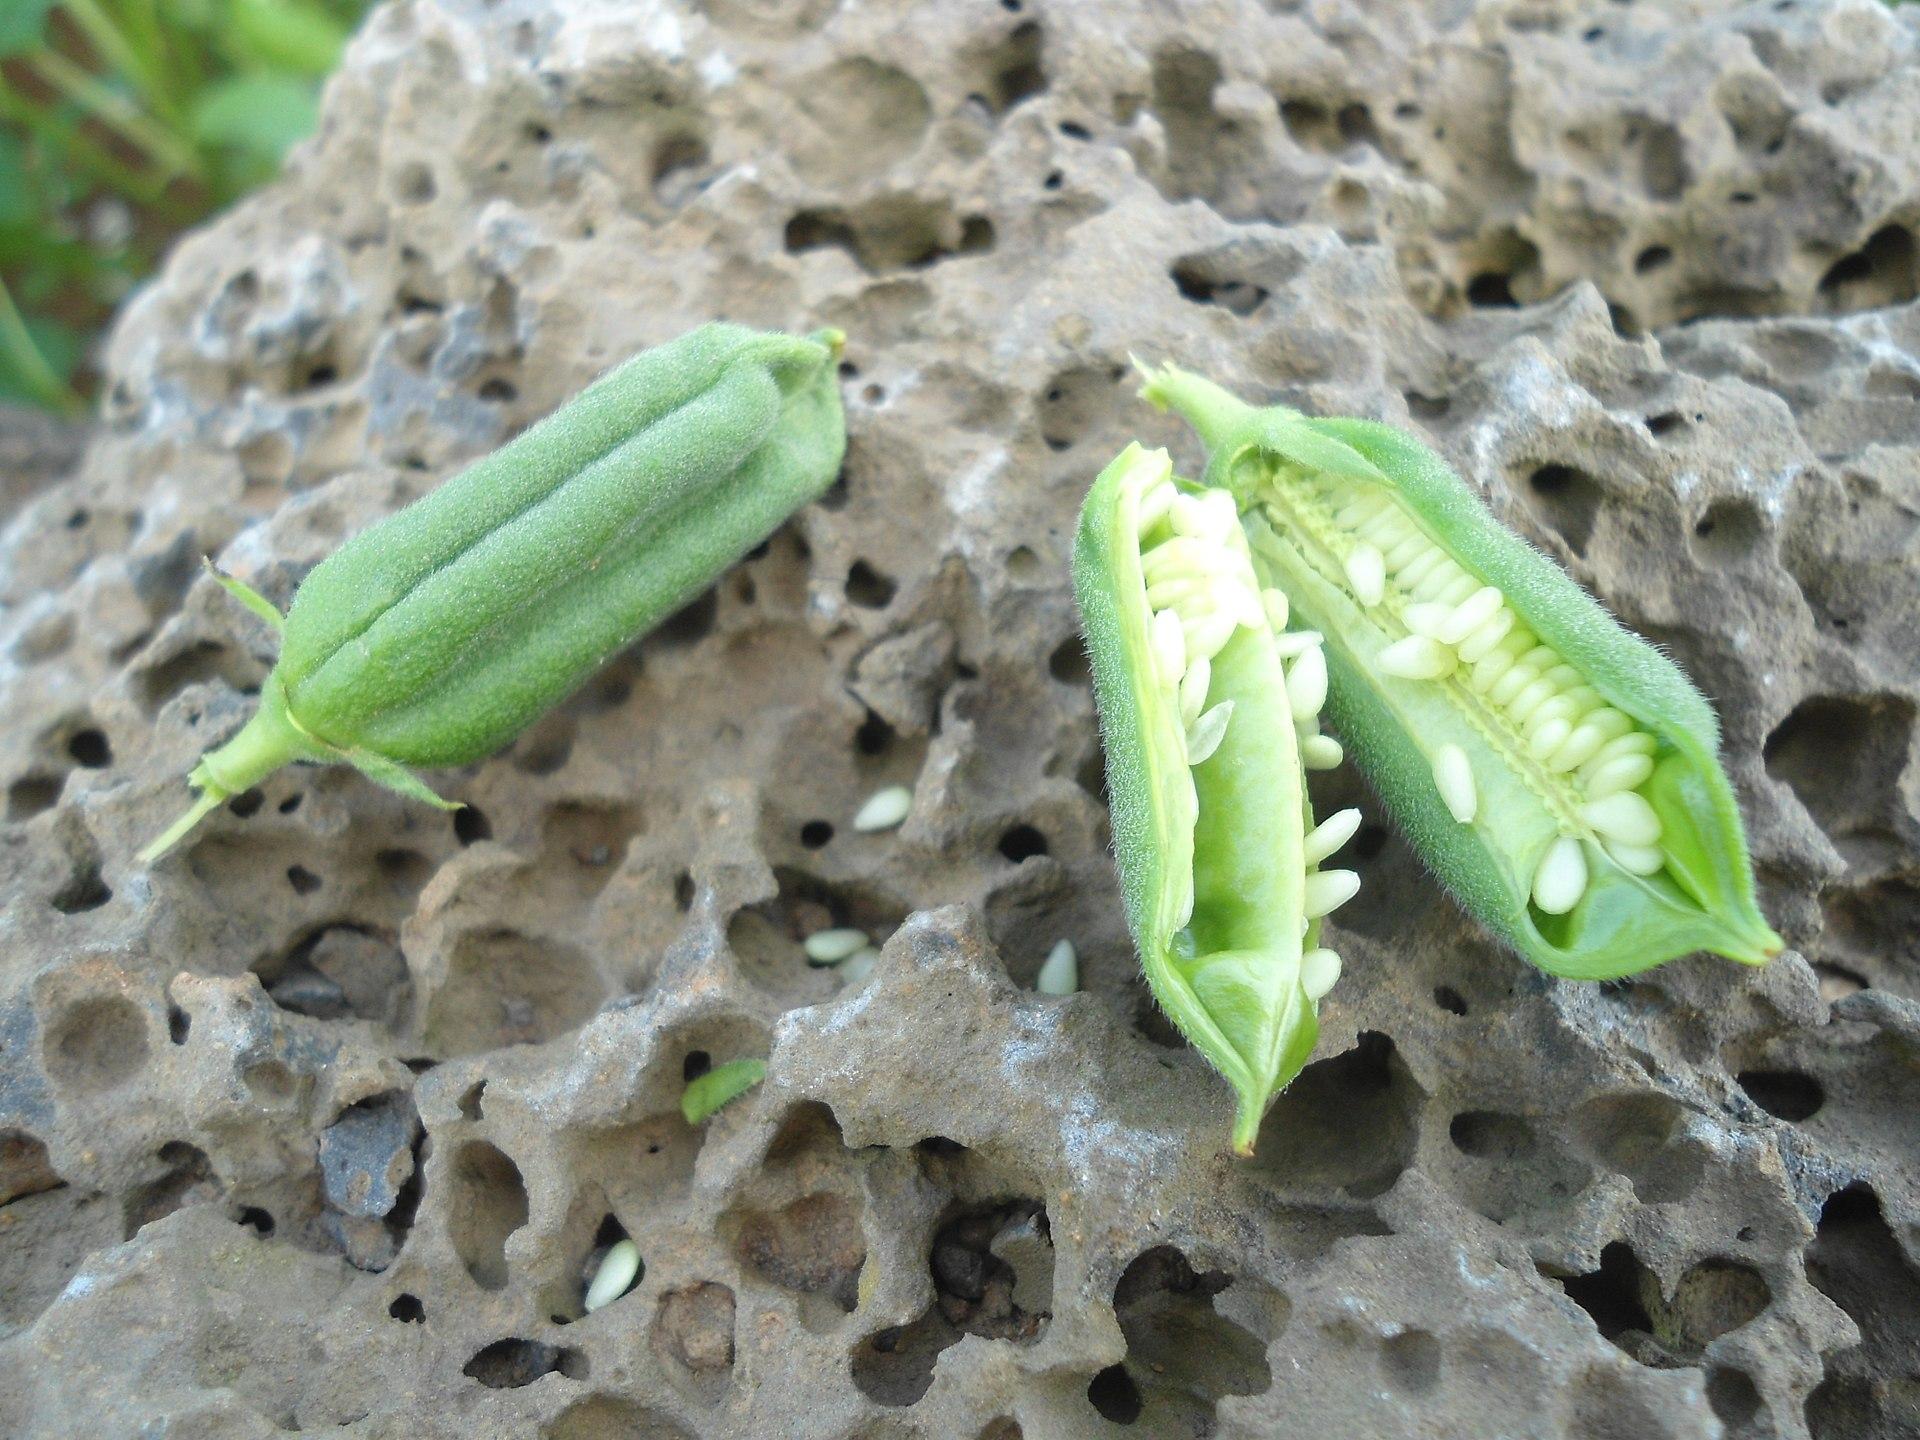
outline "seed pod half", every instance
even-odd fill
[[[204,756],[189,778],[201,797],[142,857],[156,859],[215,805],[292,760],[348,763],[403,794],[441,803],[406,767],[468,764],[500,747],[621,649],[682,605],[833,481],[844,450],[843,418],[836,383],[837,331],[805,339],[713,323],[625,362],[551,416],[395,515],[348,541],[305,578],[283,623],[281,657],[263,687],[260,711],[230,742]],[[273,617],[272,606],[234,581],[223,581],[256,610]]]
[[[1114,846],[1131,930],[1149,985],[1169,1017],[1231,1085],[1238,1099],[1232,1137],[1236,1151],[1249,1155],[1265,1109],[1305,1063],[1317,1037],[1317,1003],[1338,976],[1338,957],[1318,948],[1319,918],[1351,896],[1358,882],[1351,872],[1318,867],[1351,834],[1359,813],[1346,811],[1315,828],[1305,792],[1300,741],[1316,734],[1326,675],[1317,643],[1296,636],[1286,663],[1269,617],[1281,598],[1261,593],[1229,498],[1174,479],[1167,454],[1133,445],[1100,474],[1082,507],[1072,571],[1087,642],[1105,747]]]
[[[1255,410],[1205,379],[1168,367],[1150,374],[1145,397],[1188,418],[1212,451],[1206,480],[1233,493],[1261,576],[1287,593],[1297,622],[1324,634],[1333,723],[1419,854],[1468,911],[1537,967],[1568,978],[1600,979],[1629,974],[1698,949],[1759,965],[1782,947],[1758,910],[1737,802],[1717,756],[1719,730],[1710,706],[1666,655],[1624,629],[1560,569],[1502,526],[1440,458],[1404,434],[1377,422],[1308,418],[1280,407]]]

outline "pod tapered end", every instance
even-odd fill
[[[270,681],[259,710],[229,742],[204,755],[189,776],[189,784],[200,792],[192,805],[138,855],[139,864],[150,865],[167,853],[205,817],[226,800],[248,789],[285,764],[301,758],[316,758],[322,751],[303,736],[287,714],[280,690]]]

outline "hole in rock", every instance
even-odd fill
[[[388,1313],[393,1319],[406,1323],[424,1323],[425,1315],[425,1306],[419,1298],[411,1294],[403,1293],[395,1298],[388,1306]]]
[[[6,818],[8,822],[16,823],[26,820],[51,808],[57,803],[64,784],[64,776],[29,775],[14,782],[8,788]]]
[[[1657,1289],[1653,1278],[1625,1242],[1614,1241],[1603,1248],[1598,1269],[1587,1274],[1565,1278],[1561,1282],[1564,1292],[1587,1312],[1604,1338],[1618,1345],[1622,1335],[1632,1330],[1650,1334],[1654,1326],[1645,1304],[1645,1292],[1650,1285]]]
[[[846,1314],[856,1309],[859,1277],[867,1256],[857,1205],[839,1194],[816,1190],[775,1211],[751,1211],[743,1218],[735,1248],[740,1262],[769,1282],[797,1294],[824,1296]]]
[[[1180,295],[1193,303],[1217,306],[1237,316],[1251,315],[1266,301],[1270,293],[1265,287],[1243,279],[1218,277],[1211,273],[1212,267],[1199,265],[1191,261],[1180,261],[1172,267],[1170,274]]]
[[[1590,542],[1604,493],[1595,478],[1570,466],[1550,463],[1535,470],[1528,478],[1527,492],[1544,520],[1560,534],[1576,555],[1584,555]]]
[[[846,596],[851,603],[862,608],[883,609],[892,601],[897,589],[895,582],[864,560],[856,560],[849,569],[846,582]]]
[[[553,939],[537,940],[508,929],[466,932],[451,946],[445,983],[429,1003],[424,1038],[439,1058],[473,1054],[512,1045],[543,1043],[575,1029],[596,1013],[606,996],[605,985],[587,954]]]
[[[61,1010],[51,1021],[42,1040],[45,1071],[58,1089],[81,1095],[102,1093],[128,1082],[145,1066],[148,1053],[145,1013],[134,1002],[116,994],[79,999]]]
[[[471,1277],[483,1290],[504,1290],[509,1276],[505,1248],[508,1237],[528,1221],[528,1195],[518,1166],[499,1149],[483,1141],[468,1141],[455,1153],[450,1168],[451,1202],[448,1221],[449,1236],[458,1255]]]
[[[1308,1065],[1269,1111],[1258,1138],[1253,1165],[1268,1182],[1282,1188],[1341,1189],[1354,1199],[1370,1199],[1390,1189],[1412,1158],[1417,1138],[1417,1117],[1423,1093],[1396,1053],[1392,1040],[1379,1032],[1365,1031],[1349,1051]]]
[[[1836,261],[1823,276],[1818,287],[1820,297],[1829,313],[1847,313],[1904,304],[1920,296],[1920,265],[1912,232],[1899,225],[1886,225],[1872,234],[1860,249]]]
[[[492,1389],[520,1388],[531,1384],[545,1375],[556,1372],[573,1379],[586,1379],[589,1373],[588,1360],[581,1351],[518,1338],[495,1341],[478,1352],[463,1366],[462,1373]]]
[[[1779,1119],[1794,1123],[1811,1118],[1822,1108],[1825,1098],[1823,1088],[1814,1077],[1796,1071],[1746,1070],[1736,1075],[1737,1083],[1760,1108]]]
[[[1128,1348],[1125,1361],[1094,1380],[1121,1411],[1127,1409],[1130,1392],[1135,1418],[1144,1422],[1152,1434],[1211,1434],[1216,1428],[1215,1406],[1224,1395],[1257,1395],[1269,1389],[1273,1380],[1266,1358],[1266,1340],[1221,1314],[1214,1298],[1239,1282],[1223,1271],[1196,1271],[1181,1250],[1160,1245],[1135,1257],[1116,1284],[1113,1304]],[[1109,1419],[1116,1418],[1104,1409],[1091,1386],[1088,1399]]]
[[[97,729],[86,729],[78,732],[69,739],[67,746],[68,753],[77,764],[85,768],[104,768],[112,764],[112,751],[105,734]]]
[[[1143,1401],[1139,1390],[1122,1363],[1107,1367],[1095,1375],[1088,1385],[1086,1393],[1088,1401],[1103,1418],[1114,1424],[1130,1426],[1140,1418],[1143,1410]]]
[[[1063,684],[1086,687],[1091,685],[1091,670],[1085,646],[1079,637],[1075,636],[1061,642],[1054,650],[1049,659],[1049,672],[1053,679]]]
[[[1762,749],[1767,774],[1790,787],[1818,824],[1844,853],[1849,837],[1893,828],[1894,802],[1912,738],[1916,713],[1913,701],[1893,694],[1814,696],[1803,701],[1770,733]]]
[[[1018,824],[1005,831],[998,843],[998,851],[1007,860],[1017,864],[1029,858],[1045,856],[1049,854],[1049,845],[1044,835],[1035,827],[1025,824]]]
[[[1865,1184],[1855,1184],[1828,1197],[1804,1263],[1809,1281],[1854,1320],[1861,1337],[1859,1345],[1826,1357],[1826,1376],[1807,1401],[1806,1420],[1815,1440],[1854,1440],[1911,1433],[1911,1401],[1899,1378],[1913,1374],[1914,1335],[1920,1334],[1920,1273],[1908,1262],[1883,1213],[1878,1197]]]
[[[252,1230],[262,1237],[270,1237],[275,1231],[275,1222],[271,1213],[262,1208],[254,1206],[240,1206],[234,1216],[236,1223]]]
[[[452,813],[452,826],[458,843],[464,847],[493,837],[492,825],[484,812],[469,803]]]
[[[803,824],[800,830],[800,841],[808,849],[819,849],[830,843],[834,835],[834,827],[826,820],[812,820]]]

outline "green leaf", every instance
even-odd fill
[[[0,7],[0,57],[20,54],[39,47],[44,43],[47,19],[58,0],[6,0]]]
[[[763,1080],[766,1069],[765,1061],[757,1058],[745,1058],[732,1061],[714,1068],[687,1084],[681,1100],[682,1114],[689,1125],[698,1125],[718,1110]]]
[[[328,74],[336,66],[348,32],[323,10],[289,0],[233,0],[230,38],[237,48],[269,70],[318,77]]]
[[[209,88],[196,103],[191,120],[194,138],[204,145],[235,150],[251,160],[276,167],[291,146],[312,133],[319,117],[313,83],[288,75],[254,74],[234,77]]]
[[[13,134],[0,130],[0,227],[30,226],[41,216],[31,188],[31,179],[23,148]]]
[[[85,349],[84,337],[72,327],[40,315],[22,316],[22,328],[44,370],[35,364],[35,354],[22,351],[17,344],[0,344],[0,397],[48,408],[64,409],[76,402],[48,383],[49,377],[63,386],[72,376]]]

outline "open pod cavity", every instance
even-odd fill
[[[1390,427],[1357,420],[1311,420],[1280,407],[1256,411],[1207,381],[1169,367],[1150,376],[1146,397],[1192,421],[1212,451],[1206,482],[1235,497],[1260,582],[1286,592],[1296,622],[1324,636],[1331,720],[1421,856],[1471,913],[1544,971],[1594,980],[1634,972],[1698,949],[1757,965],[1781,948],[1758,910],[1736,800],[1717,758],[1718,728],[1709,706],[1670,659],[1621,627],[1564,573],[1503,527],[1436,455]]]
[[[1317,1003],[1339,976],[1339,958],[1318,945],[1320,918],[1355,893],[1356,875],[1318,866],[1355,831],[1359,812],[1347,810],[1316,827],[1306,795],[1303,766],[1338,764],[1340,747],[1319,732],[1318,713],[1327,693],[1327,670],[1317,636],[1285,630],[1287,604],[1280,592],[1261,589],[1230,495],[1174,479],[1167,454],[1134,445],[1100,474],[1083,507],[1074,553],[1074,584],[1084,623],[1106,750],[1114,842],[1131,929],[1150,987],[1170,1018],[1232,1086],[1237,1097],[1234,1147],[1248,1154],[1267,1104],[1304,1065],[1317,1036]]]

